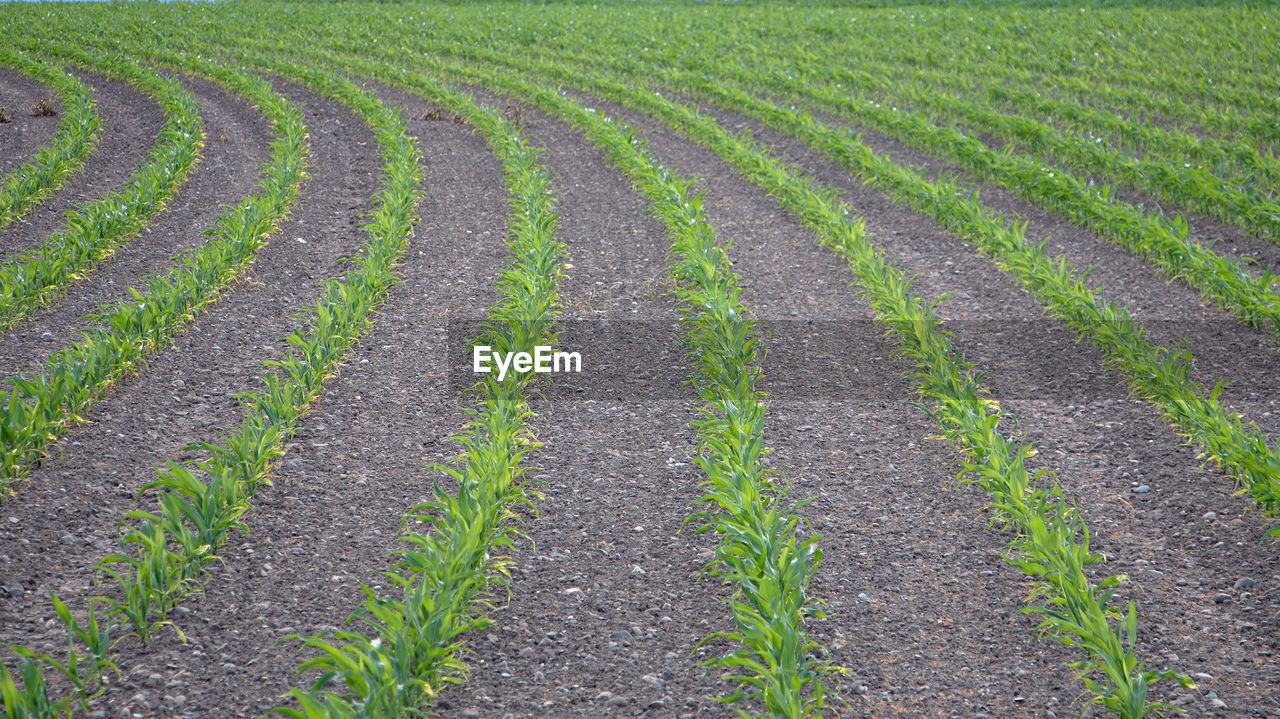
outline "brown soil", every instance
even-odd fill
[[[102,120],[97,152],[86,159],[84,167],[63,187],[0,233],[0,253],[6,255],[28,248],[64,225],[65,211],[122,188],[142,160],[155,144],[163,123],[163,112],[154,99],[124,83],[92,73],[75,71],[79,78],[93,89],[98,112]]]
[[[29,159],[52,138],[61,115],[32,117],[31,109],[36,102],[43,99],[53,100],[56,110],[61,111],[60,101],[50,89],[38,82],[7,68],[0,68],[0,108],[7,110],[10,118],[9,122],[0,123],[0,177],[5,177]]]
[[[40,310],[0,338],[0,364],[35,375],[47,355],[75,341],[84,325],[83,316],[97,311],[99,307],[129,297],[129,288],[145,290],[147,276],[164,273],[180,263],[181,256],[202,246],[208,239],[205,234],[225,207],[254,192],[259,179],[258,167],[269,158],[270,126],[265,117],[248,103],[200,79],[184,77],[182,82],[196,95],[208,138],[201,162],[163,212],[137,237],[131,239],[112,256],[68,289],[66,296]]]

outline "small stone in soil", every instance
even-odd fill
[[[1150,487],[1144,484],[1134,488],[1133,491],[1136,493],[1146,493],[1150,491]]]
[[[1242,577],[1235,582],[1234,589],[1239,590],[1248,589],[1253,587],[1255,583],[1252,578]]]
[[[624,706],[630,703],[630,699],[623,696],[613,696],[606,702],[610,706]]]

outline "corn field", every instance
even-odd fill
[[[1037,717],[1280,716],[1280,346],[1280,16],[1270,4],[823,3],[297,3],[248,0],[222,3],[10,3],[0,9],[0,627],[0,718],[99,717]],[[538,365],[554,349],[581,366]]]

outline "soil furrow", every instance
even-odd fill
[[[96,153],[85,159],[84,166],[69,182],[0,233],[0,258],[22,250],[43,240],[63,225],[66,211],[122,188],[145,156],[155,145],[164,120],[163,111],[153,98],[123,82],[111,79],[99,74],[77,70],[71,70],[87,85],[93,88],[97,110],[102,120],[101,135]]]
[[[34,375],[49,354],[76,341],[85,324],[81,318],[102,306],[129,297],[129,287],[144,291],[148,275],[164,273],[180,262],[180,256],[203,245],[207,239],[204,232],[212,227],[218,215],[229,205],[254,192],[259,179],[258,168],[270,155],[271,132],[267,119],[249,103],[201,79],[182,77],[183,84],[196,95],[208,138],[202,160],[172,202],[150,223],[149,227],[94,270],[89,279],[70,286],[67,296],[42,309],[0,338],[0,365]]]
[[[938,308],[958,348],[987,375],[985,383],[1040,447],[1040,466],[1056,470],[1065,492],[1079,505],[1092,533],[1092,547],[1112,558],[1102,570],[1130,575],[1134,581],[1121,597],[1139,602],[1141,655],[1155,667],[1211,675],[1197,680],[1241,716],[1262,716],[1278,699],[1264,677],[1280,623],[1280,564],[1244,498],[1233,495],[1231,482],[1218,472],[1200,465],[1194,448],[1183,445],[1149,403],[1125,398],[1124,379],[1105,367],[1101,354],[1046,317],[1036,301],[962,240],[938,228],[932,221],[895,205],[886,195],[849,177],[847,172],[795,142],[725,110],[705,108],[729,127],[750,127],[758,140],[786,153],[788,159],[840,193],[862,218],[877,245],[916,276],[915,291],[927,299],[950,295]],[[1197,699],[1179,692],[1188,707],[1208,707],[1209,696]],[[1263,420],[1261,403],[1243,405]],[[881,140],[866,133],[862,139],[875,147]],[[960,489],[964,495],[981,494],[977,489]],[[960,575],[958,587],[971,587]],[[1004,574],[1015,570],[993,567]]]
[[[89,425],[71,431],[53,447],[53,456],[5,503],[0,531],[0,625],[4,641],[39,645],[53,631],[42,624],[52,613],[46,594],[50,588],[71,599],[87,595],[92,563],[114,548],[115,525],[133,505],[134,494],[169,460],[195,456],[182,448],[193,442],[218,441],[217,433],[238,424],[243,414],[233,395],[257,387],[263,360],[280,356],[285,349],[278,340],[299,323],[295,315],[314,300],[323,279],[342,273],[344,262],[364,241],[358,226],[378,185],[379,159],[370,130],[341,107],[277,82],[278,90],[300,104],[309,129],[313,170],[291,217],[260,252],[256,261],[231,291],[197,320],[140,375],[128,377],[88,415]]]
[[[812,589],[834,616],[812,624],[813,637],[834,651],[833,660],[852,671],[845,693],[858,716],[950,716],[955,713],[992,712],[1001,716],[1040,716],[1068,702],[1080,689],[1063,663],[1075,657],[1054,643],[1034,642],[1033,623],[1017,615],[1027,586],[1002,560],[1003,538],[987,529],[983,494],[954,484],[956,468],[946,445],[925,440],[938,430],[912,405],[912,385],[900,376],[907,370],[850,284],[852,277],[841,259],[818,245],[811,232],[709,152],[637,114],[604,103],[603,109],[635,124],[664,162],[686,175],[701,175],[710,199],[706,210],[733,244],[730,255],[748,290],[742,299],[773,331],[761,389],[774,390],[765,444],[775,448],[771,464],[790,481],[793,500],[815,498],[801,512],[827,541]],[[816,350],[839,341],[834,371]],[[915,232],[919,223],[912,216],[894,216],[902,231]]]
[[[247,519],[250,535],[233,538],[224,549],[225,567],[215,572],[203,594],[191,598],[179,620],[189,640],[185,646],[167,635],[139,655],[128,679],[107,697],[113,714],[126,708],[140,714],[189,706],[217,706],[223,716],[256,716],[279,704],[288,687],[310,685],[295,676],[299,664],[311,654],[297,642],[276,643],[292,633],[309,634],[337,628],[360,602],[359,582],[380,587],[379,571],[389,567],[402,515],[431,494],[431,474],[426,467],[455,457],[460,447],[450,439],[467,420],[446,370],[451,317],[483,318],[497,297],[498,270],[505,264],[506,196],[500,166],[479,135],[456,123],[421,120],[420,103],[407,101],[410,134],[418,137],[424,160],[422,222],[405,255],[403,283],[394,288],[368,333],[360,339],[342,370],[305,417],[269,487],[262,487]]]
[[[0,124],[0,177],[6,176],[27,161],[43,146],[49,144],[61,115],[33,116],[33,109],[40,100],[50,100],[54,110],[60,113],[62,108],[60,100],[53,91],[39,82],[6,68],[0,67],[0,111],[7,111],[9,120]]]

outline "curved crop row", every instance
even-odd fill
[[[625,125],[592,111],[563,94],[492,75],[467,75],[499,91],[517,96],[575,126],[606,153],[648,199],[672,235],[673,275],[680,285],[678,296],[686,315],[684,322],[699,368],[694,382],[704,403],[702,420],[696,424],[701,444],[694,458],[706,474],[704,504],[710,506],[686,520],[701,523],[698,531],[714,530],[719,536],[716,573],[737,590],[730,604],[736,630],[706,638],[726,638],[742,646],[709,662],[746,689],[722,700],[731,702],[756,694],[771,716],[796,718],[821,715],[829,689],[822,683],[822,675],[837,670],[812,655],[817,646],[804,629],[805,618],[823,616],[806,590],[821,558],[817,536],[800,537],[800,503],[791,503],[759,461],[768,450],[763,446],[764,403],[755,388],[756,377],[754,324],[738,300],[737,277],[687,181],[666,170]]]
[[[202,60],[158,52],[153,58],[202,75],[250,99],[273,123],[272,157],[263,165],[260,192],[219,216],[209,242],[166,277],[154,279],[143,303],[121,303],[101,313],[107,327],[89,332],[83,342],[56,354],[48,365],[52,377],[65,377],[79,368],[86,379],[95,368],[110,375],[127,371],[143,354],[161,348],[160,338],[167,338],[243,270],[292,203],[304,176],[306,126],[299,111],[261,79]],[[107,618],[100,620],[97,609],[101,598],[89,601],[88,620],[80,620],[54,595],[52,599],[58,618],[68,630],[68,660],[64,662],[24,647],[11,647],[22,656],[19,674],[25,679],[20,689],[6,668],[0,665],[0,692],[10,716],[45,717],[71,713],[73,702],[87,713],[89,701],[103,685],[103,674],[116,668],[111,655],[118,629],[129,628],[144,639],[152,626],[144,621],[152,617],[148,604],[163,607],[166,599],[147,593],[150,588],[159,589],[161,573],[174,567],[163,556],[124,598],[136,606],[123,613],[124,604],[115,603]],[[164,536],[163,529],[186,516],[191,523],[214,522],[216,502],[234,503],[236,487],[229,483],[210,482],[213,487],[198,497],[192,475],[185,467],[173,465],[143,491],[158,486],[188,490],[185,496],[177,490],[161,499],[161,516],[138,511],[130,519],[145,518],[144,527],[131,529],[122,536],[122,549],[134,543],[141,548],[168,540],[192,545],[205,562],[213,559],[215,546],[207,535],[193,538],[191,531]],[[51,701],[41,666],[55,669],[71,682],[75,696]],[[205,466],[212,472],[229,463],[226,450]],[[104,566],[133,560],[126,553],[104,559]],[[171,311],[157,314],[146,307],[168,307]],[[56,434],[46,427],[45,436],[50,439]]]
[[[74,75],[47,61],[5,48],[0,48],[0,63],[53,88],[62,98],[62,117],[49,144],[39,149],[32,158],[7,176],[0,186],[0,229],[6,227],[59,188],[82,166],[85,157],[96,150],[101,122],[93,98],[92,90]]]
[[[919,108],[1009,141],[1022,149],[1047,158],[1054,157],[1065,167],[1096,175],[1103,179],[1117,182],[1178,206],[1218,219],[1280,244],[1280,205],[1274,199],[1224,180],[1206,169],[1180,163],[1123,157],[1095,143],[1064,134],[1048,124],[1019,115],[1007,115],[954,96],[933,91],[914,90],[907,97]]]
[[[67,628],[71,660],[66,663],[19,647],[24,688],[19,689],[5,668],[0,676],[0,692],[9,707],[25,708],[36,716],[49,716],[53,711],[36,709],[50,706],[42,665],[65,674],[76,688],[74,700],[84,708],[106,670],[113,669],[111,633],[123,629],[145,644],[153,630],[170,624],[166,613],[196,585],[229,532],[238,527],[256,487],[262,482],[300,416],[334,372],[337,363],[371,321],[370,314],[396,281],[392,269],[408,242],[419,193],[418,152],[399,115],[353,84],[325,74],[270,63],[270,68],[351,106],[373,127],[385,161],[383,186],[366,229],[371,238],[356,266],[338,279],[330,279],[310,312],[313,326],[284,338],[292,347],[287,358],[267,363],[278,370],[264,376],[265,389],[245,394],[246,419],[218,445],[202,444],[209,458],[186,465],[170,464],[144,491],[158,489],[159,512],[134,511],[127,518],[137,522],[122,533],[119,552],[106,557],[96,566],[119,584],[118,596],[91,599],[88,624],[82,624],[64,607],[57,614]],[[299,160],[304,136],[300,115],[265,82],[198,58],[168,55],[164,60],[202,72],[282,112],[278,151],[290,146]],[[108,609],[108,621],[98,622],[95,602],[104,602]],[[290,198],[300,177],[295,173],[289,183]],[[271,171],[269,182],[286,178],[282,172]],[[92,663],[93,675],[84,674],[85,659]],[[57,703],[70,712],[72,697]]]
[[[1272,197],[1280,188],[1280,161],[1241,142],[1200,136],[1175,128],[1167,128],[1130,119],[1117,111],[1092,107],[1077,98],[1061,98],[1038,87],[1033,91],[991,80],[974,67],[951,67],[935,70],[919,69],[908,78],[895,77],[901,68],[882,61],[870,61],[853,67],[826,68],[822,76],[838,89],[848,85],[884,104],[904,103],[912,97],[928,103],[935,96],[945,96],[946,105],[957,102],[982,113],[988,126],[997,127],[1000,119],[988,116],[992,111],[1004,117],[1008,111],[1041,119],[1042,130],[1061,128],[1069,134],[1062,141],[1088,143],[1094,150],[1109,151],[1121,157],[1157,159],[1176,169],[1185,165],[1211,173],[1221,180],[1234,183],[1246,190],[1262,190]],[[786,69],[794,76],[824,64],[818,54],[801,49],[772,46],[765,50],[773,66]],[[934,106],[932,110],[957,121],[962,115]]]
[[[1280,278],[1267,271],[1256,277],[1246,268],[1246,263],[1225,257],[1189,239],[1189,227],[1181,217],[1170,220],[1148,214],[1113,197],[1109,187],[1097,187],[1058,169],[1043,166],[1033,158],[992,149],[979,140],[950,127],[934,125],[928,118],[851,95],[839,86],[819,86],[793,79],[785,72],[761,73],[742,66],[732,70],[748,88],[764,93],[781,93],[817,102],[823,108],[875,128],[921,150],[955,162],[981,178],[994,182],[1027,200],[1093,230],[1160,268],[1169,277],[1180,278],[1247,324],[1280,337]],[[723,66],[716,72],[703,65],[694,70],[674,71],[663,67],[641,66],[624,58],[576,57],[585,66],[607,66],[635,76],[654,76],[667,85],[682,91],[695,91],[708,84],[707,76],[723,83],[726,74]],[[469,52],[484,60],[483,51]],[[1280,205],[1273,212],[1280,223]]]
[[[1004,269],[1011,272],[1059,318],[1083,336],[1091,339],[1129,379],[1134,392],[1156,405],[1182,434],[1194,442],[1269,514],[1280,512],[1280,440],[1273,449],[1260,429],[1227,410],[1219,401],[1220,388],[1208,391],[1191,378],[1191,354],[1150,345],[1140,324],[1122,306],[1094,292],[1078,279],[1079,271],[1063,259],[1051,259],[1042,247],[1028,244],[1018,223],[987,208],[950,181],[931,182],[925,177],[873,152],[849,133],[827,127],[807,114],[762,100],[735,88],[687,75],[680,80],[682,89],[757,118],[779,131],[793,135],[918,211],[929,215],[942,226],[974,241]],[[490,51],[452,46],[447,51],[485,60],[496,56]],[[647,78],[660,71],[654,68],[638,68],[634,71]],[[523,56],[510,62],[522,67],[532,62]],[[565,81],[578,77],[570,73],[558,71]],[[1280,526],[1270,532],[1280,537]]]
[[[71,282],[80,279],[131,237],[141,231],[175,194],[197,163],[205,136],[195,99],[177,80],[165,77],[125,57],[67,49],[62,51],[68,59],[124,80],[155,98],[164,110],[165,118],[158,144],[121,192],[111,193],[68,212],[64,227],[42,242],[0,265],[0,331],[7,329]]]
[[[622,124],[591,112],[566,97],[524,85],[506,85],[532,103],[570,122],[608,153],[610,161],[626,173],[649,200],[673,237],[672,273],[679,285],[680,304],[686,312],[687,342],[698,358],[700,369],[695,381],[704,402],[704,420],[697,424],[702,449],[695,459],[707,475],[704,503],[711,506],[686,520],[702,523],[698,531],[716,530],[721,539],[716,549],[720,575],[741,594],[731,605],[736,631],[706,638],[726,638],[741,644],[740,648],[711,662],[751,689],[723,700],[732,701],[757,693],[772,716],[798,717],[820,715],[828,691],[820,675],[837,670],[812,656],[818,645],[807,638],[802,619],[821,615],[805,590],[821,558],[817,536],[799,537],[796,530],[803,520],[796,512],[803,503],[790,503],[759,461],[767,451],[763,445],[764,403],[755,388],[755,327],[738,300],[737,277],[687,181],[672,175]],[[333,61],[336,65],[412,87],[414,74],[351,58]]]
[[[1219,403],[1220,386],[1209,392],[1192,379],[1191,353],[1150,345],[1141,326],[1123,306],[1089,289],[1079,278],[1079,271],[1063,258],[1052,259],[1043,247],[1026,242],[1021,224],[986,208],[952,182],[930,182],[921,174],[902,167],[868,149],[853,136],[818,123],[811,116],[755,98],[743,92],[699,83],[698,93],[756,118],[781,131],[792,134],[915,210],[932,216],[940,225],[974,242],[1005,270],[1013,273],[1055,316],[1100,348],[1112,363],[1125,373],[1134,392],[1156,405],[1182,434],[1197,444],[1269,514],[1280,512],[1280,442],[1273,448],[1257,426],[1245,423]],[[1271,535],[1280,536],[1280,528],[1272,528]]]
[[[90,317],[99,325],[85,331],[80,341],[50,355],[38,378],[9,377],[0,413],[0,502],[16,480],[41,458],[46,447],[58,438],[122,376],[138,369],[147,356],[161,350],[181,328],[228,286],[251,262],[295,199],[304,173],[306,128],[299,113],[265,82],[204,61],[157,55],[159,60],[181,64],[187,69],[206,75],[254,102],[273,122],[272,156],[262,168],[260,190],[217,216],[207,242],[170,272],[147,279],[145,292],[131,288],[132,298],[107,305]]]
[[[987,15],[981,27],[983,41],[955,42],[956,30],[945,23],[913,28],[916,42],[881,46],[875,57],[905,66],[935,69],[950,65],[968,66],[991,74],[993,83],[1024,77],[1027,89],[1068,80],[1073,95],[1096,96],[1108,106],[1116,106],[1115,99],[1136,101],[1138,106],[1156,110],[1175,110],[1164,118],[1224,115],[1233,122],[1245,121],[1262,144],[1280,141],[1280,124],[1275,120],[1280,102],[1274,95],[1273,67],[1229,68],[1230,58],[1260,59],[1266,55],[1237,48],[1223,50],[1223,41],[1232,41],[1250,21],[1238,8],[1226,9],[1237,16],[1202,26],[1184,15],[1173,25],[1167,15],[1161,17],[1139,11],[1113,15],[1104,41],[1095,14],[1081,16],[1074,12],[1048,11],[1037,19],[1042,32],[1056,32],[1057,42],[1041,43],[1038,32],[1029,32],[1023,23]],[[1185,53],[1189,47],[1216,47],[1207,59],[1174,65],[1158,61],[1159,52]],[[827,51],[861,40],[867,27],[826,46]],[[1217,22],[1236,28],[1236,32],[1222,33]],[[1267,38],[1256,40],[1274,46],[1274,31]],[[936,17],[947,11],[932,11]]]
[[[282,707],[277,712],[300,718],[415,716],[445,682],[462,682],[466,668],[459,658],[463,633],[487,626],[488,591],[496,584],[504,584],[513,560],[499,553],[514,547],[513,505],[531,505],[536,493],[527,490],[525,455],[538,446],[526,421],[530,414],[526,405],[532,374],[511,373],[500,381],[491,372],[474,389],[479,405],[457,439],[465,450],[452,466],[432,467],[451,478],[457,489],[453,495],[435,483],[433,499],[415,507],[405,516],[404,548],[393,552],[399,560],[386,576],[400,595],[395,598],[380,597],[364,586],[365,600],[355,615],[375,636],[352,631],[304,638],[305,643],[321,653],[303,664],[302,670],[319,669],[323,675],[308,689],[289,692],[300,708]],[[564,262],[564,246],[554,240],[557,229],[550,175],[541,164],[541,151],[529,145],[515,124],[456,90],[427,77],[395,76],[382,78],[439,104],[477,128],[501,161],[512,206],[511,234],[507,241],[515,262],[503,270],[498,285],[503,298],[481,325],[477,344],[489,345],[495,353],[532,352],[537,345],[552,345],[558,334],[553,325],[562,299],[555,288]]]
[[[1148,686],[1160,679],[1174,679],[1189,687],[1191,681],[1172,672],[1146,671],[1136,655],[1136,609],[1131,603],[1126,613],[1107,604],[1124,577],[1109,577],[1093,585],[1084,570],[1102,558],[1088,549],[1088,531],[1082,518],[1067,503],[1060,490],[1028,472],[1024,461],[1034,453],[1030,444],[1008,439],[995,429],[999,418],[1012,418],[986,397],[969,367],[949,345],[930,308],[909,292],[909,279],[874,250],[859,223],[833,201],[830,191],[787,171],[779,161],[689,109],[646,92],[601,80],[579,81],[578,85],[658,118],[708,147],[776,197],[849,262],[879,318],[899,339],[903,354],[915,363],[920,393],[934,402],[933,418],[961,450],[965,472],[991,493],[999,520],[1018,532],[1011,562],[1038,581],[1035,596],[1043,602],[1028,609],[1042,618],[1042,628],[1066,644],[1080,647],[1088,656],[1085,681],[1096,702],[1128,719],[1167,707],[1147,700]],[[567,74],[556,74],[556,81],[569,81]]]

